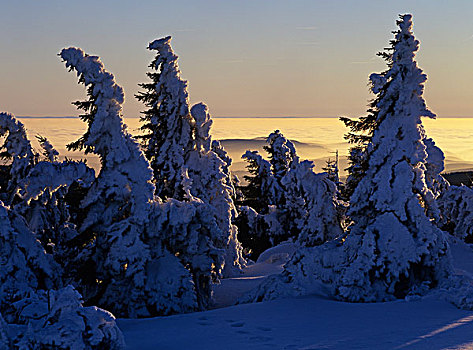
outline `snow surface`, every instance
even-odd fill
[[[331,300],[321,289],[319,295],[232,306],[203,312],[139,320],[121,319],[117,322],[124,335],[128,349],[220,349],[371,349],[473,349],[473,312],[458,309],[452,304],[437,297],[429,296],[408,301],[402,300],[380,303],[349,303]],[[245,268],[242,277],[222,280],[222,285],[215,288],[216,300],[228,302],[264,280],[266,276],[281,272],[285,253],[289,253],[296,246],[286,243],[263,253],[265,258]],[[473,247],[453,238],[450,243],[456,269],[465,269],[465,274],[473,274]]]

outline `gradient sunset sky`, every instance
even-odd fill
[[[253,0],[225,1],[221,0],[153,1],[1,1],[0,22],[0,109],[21,116],[55,116],[78,115],[71,102],[84,97],[83,87],[78,85],[75,76],[67,72],[57,54],[63,47],[76,46],[91,54],[100,56],[107,69],[116,75],[117,82],[125,88],[124,116],[137,117],[142,107],[133,96],[138,90],[137,84],[146,81],[145,73],[154,54],[145,49],[152,39],[173,35],[173,47],[180,58],[179,63],[183,78],[188,79],[191,102],[205,101],[213,116],[357,116],[364,113],[370,96],[367,86],[368,74],[385,70],[385,62],[374,54],[387,46],[396,27],[395,22],[399,13],[413,13],[414,33],[422,43],[417,58],[420,66],[428,75],[425,97],[430,108],[440,116],[473,116],[473,1],[392,1],[370,0],[346,1],[263,1]]]

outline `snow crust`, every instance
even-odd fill
[[[130,350],[138,349],[143,350],[154,349],[158,346],[171,350],[191,348],[208,349],[314,349],[324,348],[335,349],[464,349],[471,347],[473,327],[473,312],[458,309],[439,294],[381,303],[347,303],[331,299],[329,290],[320,285],[312,294],[304,297],[294,297],[258,303],[237,305],[204,312],[143,320],[118,320]],[[285,243],[262,254],[267,257],[262,261],[244,268],[242,277],[222,280],[222,285],[215,289],[216,299],[230,302],[250,288],[283,270],[276,255],[292,250],[293,244]],[[473,274],[473,266],[467,262],[473,260],[473,247],[455,239],[450,241],[456,274]]]

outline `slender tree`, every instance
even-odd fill
[[[170,198],[182,199],[183,195],[180,185],[182,180],[180,169],[184,166],[186,154],[194,148],[194,137],[193,132],[195,122],[190,114],[189,99],[187,89],[187,81],[183,80],[177,63],[178,58],[171,48],[171,36],[153,41],[149,44],[148,49],[157,51],[156,56],[149,66],[153,71],[146,73],[152,82],[139,84],[143,91],[134,96],[145,105],[148,109],[142,112],[141,120],[143,124],[140,129],[145,133],[140,137],[143,142],[143,148],[153,170],[156,189],[156,194],[163,199]]]
[[[241,253],[242,249],[237,237],[237,228],[232,222],[236,215],[236,211],[232,197],[234,192],[228,167],[228,160],[220,159],[219,154],[224,155],[224,149],[213,151],[210,130],[212,122],[207,106],[203,103],[199,103],[190,108],[186,81],[182,79],[177,62],[178,57],[171,48],[171,37],[156,40],[149,44],[148,49],[158,51],[149,67],[153,70],[147,74],[152,82],[139,84],[144,90],[136,95],[137,99],[145,104],[148,109],[142,112],[143,148],[153,170],[157,195],[164,200],[170,198],[187,201],[189,197],[182,184],[188,182],[191,197],[200,199],[214,208],[214,215],[221,233],[217,236],[217,231],[210,231],[214,236],[208,237],[214,246],[224,251],[224,264],[220,267],[226,276],[237,274],[245,263]]]

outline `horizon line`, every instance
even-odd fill
[[[333,119],[337,119],[341,117],[345,117],[347,116],[212,116],[211,119]],[[79,116],[16,116],[16,118],[29,119],[79,119]],[[437,118],[454,119],[466,119],[473,118],[473,114],[472,116],[437,116]],[[123,116],[123,118],[130,119],[138,119],[141,117],[133,117]],[[358,117],[347,117],[355,119]]]

